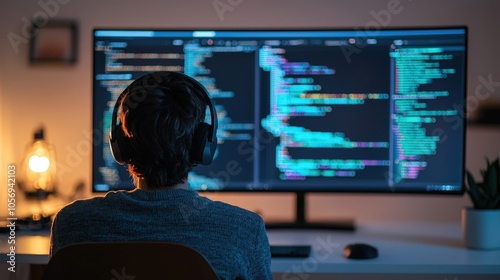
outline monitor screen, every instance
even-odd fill
[[[135,79],[151,71],[178,71],[194,77],[207,88],[214,102],[219,122],[217,151],[212,165],[195,167],[188,176],[189,188],[197,190],[231,191],[344,192],[402,192],[461,193],[463,189],[465,122],[463,109],[466,95],[467,27],[445,27],[368,30],[154,30],[95,29],[93,33],[94,66],[93,81],[93,129],[100,137],[94,137],[92,168],[94,192],[134,188],[126,167],[116,164],[111,155],[107,140],[115,99]]]

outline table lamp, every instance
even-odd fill
[[[34,134],[34,141],[28,145],[24,159],[21,168],[22,176],[20,186],[27,197],[30,198],[45,199],[48,195],[56,193],[56,168],[55,151],[51,143],[45,140],[44,133],[44,129],[40,127]]]

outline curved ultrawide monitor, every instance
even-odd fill
[[[219,144],[212,166],[196,166],[189,175],[189,187],[198,190],[233,191],[401,192],[463,193],[465,134],[464,104],[466,96],[467,29],[462,27],[371,30],[152,30],[96,29],[93,33],[94,70],[93,75],[93,124],[94,134],[93,167],[93,192],[133,188],[132,181],[124,166],[117,165],[111,156],[106,137],[115,100],[127,85],[147,72],[165,70],[184,72],[198,80],[209,90],[218,113],[219,125],[218,136]]]

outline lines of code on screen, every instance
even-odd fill
[[[457,110],[465,101],[465,81],[466,39],[463,29],[438,30],[382,30],[370,36],[351,31],[158,31],[96,30],[94,36],[94,129],[107,136],[115,101],[121,92],[135,79],[151,71],[179,71],[193,77],[206,87],[214,102],[219,119],[218,148],[211,166],[196,166],[188,176],[189,187],[196,190],[352,191],[460,191],[463,173],[464,126],[456,121],[464,115]],[[114,162],[105,140],[94,145],[93,160],[94,191],[133,188],[127,169]]]

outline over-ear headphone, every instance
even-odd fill
[[[207,165],[211,163],[215,154],[217,143],[217,116],[216,111],[209,94],[203,85],[193,78],[178,72],[169,72],[165,71],[151,73],[143,76],[131,83],[120,95],[117,99],[113,111],[109,136],[109,141],[111,152],[116,162],[120,164],[125,164],[130,162],[131,158],[128,152],[128,148],[127,143],[129,139],[125,135],[120,123],[117,122],[118,111],[125,96],[133,91],[135,87],[141,87],[145,89],[148,87],[155,87],[145,81],[155,80],[157,87],[174,80],[192,85],[195,89],[202,93],[210,111],[211,125],[204,122],[199,123],[194,132],[192,140],[192,144],[190,152],[190,159],[192,163]],[[143,89],[142,93],[147,94]]]

